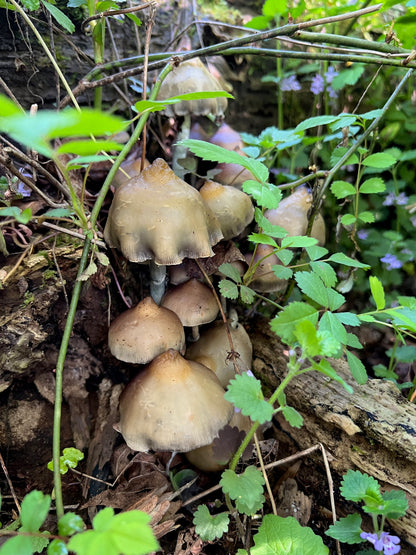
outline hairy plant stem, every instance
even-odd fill
[[[87,232],[76,280],[73,288],[70,306],[60,347],[56,368],[55,404],[54,409],[53,436],[53,465],[56,511],[58,520],[63,516],[64,511],[60,470],[60,439],[62,396],[63,372],[65,360],[82,286],[82,281],[79,279],[86,267],[94,234],[93,230],[96,224],[101,208],[110,186],[112,180],[121,163],[125,158],[134,144],[139,139],[150,112],[145,112],[140,117],[130,139],[119,154],[106,178],[94,205],[89,220],[89,228]],[[160,74],[148,99],[155,100],[159,91],[162,82],[173,67],[169,63]]]

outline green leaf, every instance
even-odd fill
[[[311,272],[304,271],[295,273],[295,279],[302,292],[318,304],[331,310],[335,310],[341,306],[345,301],[344,296],[332,289],[326,287],[321,278],[317,275]]]
[[[219,266],[218,270],[226,277],[230,278],[232,280],[237,283],[241,283],[242,279],[239,272],[236,267],[229,263],[224,263]]]
[[[294,255],[293,251],[289,249],[280,249],[280,250],[276,252],[276,255],[279,259],[284,265],[288,265],[291,261]]]
[[[337,147],[332,153],[330,158],[330,162],[331,166],[333,166],[347,153],[348,149],[345,147]],[[354,153],[345,161],[345,165],[351,165],[358,164],[359,162],[358,156]]]
[[[71,468],[76,468],[78,462],[84,458],[84,454],[76,448],[65,448],[62,453],[64,454],[60,456],[60,474],[65,474]],[[49,470],[53,471],[53,461],[50,461],[47,466]]]
[[[339,313],[334,313],[334,315],[342,324],[352,326],[360,326],[360,321],[356,314],[349,312],[341,312]]]
[[[22,211],[21,209],[16,206],[12,206],[8,207],[0,207],[0,217],[8,217],[6,216],[13,217],[18,222],[23,224],[27,224],[31,220],[32,216],[32,212],[30,208],[27,208]]]
[[[330,188],[332,192],[337,199],[341,199],[351,195],[355,195],[356,193],[355,187],[351,184],[345,181],[337,180],[339,181],[334,181]]]
[[[319,259],[328,254],[328,250],[325,248],[317,245],[313,245],[313,246],[306,247],[305,249],[311,261],[314,261]]]
[[[322,356],[332,357],[339,358],[342,354],[342,345],[329,331],[319,329],[317,335],[320,345],[320,351]]]
[[[88,265],[86,269],[77,278],[78,281],[86,281],[92,276],[96,274],[98,270],[97,266],[95,262],[91,260]]]
[[[303,248],[315,245],[319,242],[314,237],[300,236],[287,236],[282,239],[281,244],[281,248]]]
[[[247,169],[261,182],[265,182],[268,180],[269,172],[267,167],[263,163],[248,157],[243,156],[233,151],[229,151],[224,148],[203,141],[191,139],[188,139],[182,142],[190,151],[204,160],[213,161],[224,163],[233,163],[241,165]]]
[[[268,235],[260,233],[251,233],[248,238],[251,242],[257,244],[264,244],[269,245],[275,248],[279,248],[276,242],[273,238],[268,236]]]
[[[365,68],[364,64],[353,63],[349,68],[339,72],[339,74],[334,77],[331,84],[332,88],[336,91],[340,90],[347,85],[355,85],[363,73]]]
[[[72,21],[58,8],[45,0],[41,0],[45,8],[49,11],[52,16],[57,22],[60,25],[67,31],[70,33],[74,33],[75,27]]]
[[[71,208],[59,208],[55,209],[51,209],[41,215],[42,220],[48,218],[62,218],[69,217],[75,214],[74,210]]]
[[[39,5],[39,0],[22,0],[22,3],[25,8],[30,11],[35,11],[39,9],[40,3]]]
[[[64,541],[60,539],[54,539],[49,543],[47,551],[47,555],[68,555],[68,550]]]
[[[367,498],[378,499],[381,505],[383,500],[380,491],[380,486],[377,480],[373,477],[359,471],[350,469],[344,476],[340,488],[341,495],[347,500],[358,502],[362,501]]]
[[[115,141],[99,140],[94,141],[92,140],[74,140],[63,143],[57,150],[58,153],[70,153],[78,155],[85,156],[95,154],[101,151],[121,150],[124,146]]]
[[[405,307],[405,308],[390,310],[390,313],[393,317],[393,323],[400,328],[403,329],[403,328],[416,333],[416,311]]]
[[[359,117],[364,120],[367,120],[374,119],[382,115],[382,109],[376,109],[372,110],[362,114],[359,114]]]
[[[319,331],[327,331],[335,340],[344,345],[347,340],[347,332],[343,324],[339,320],[336,315],[328,311],[324,313],[319,322]]]
[[[367,382],[368,378],[366,370],[363,364],[354,354],[347,350],[346,355],[347,353],[347,361],[349,365],[352,374],[354,378],[358,384],[363,384]]]
[[[89,165],[93,163],[100,162],[105,162],[109,159],[108,155],[100,155],[96,155],[84,156],[76,157],[68,161],[65,167],[70,170],[78,169]]]
[[[4,95],[0,95],[0,118],[4,118],[5,116],[18,115],[22,114],[22,110],[14,102]]]
[[[373,177],[368,179],[362,183],[359,189],[360,193],[370,194],[373,193],[379,193],[385,191],[386,187],[384,182],[382,178],[378,177]]]
[[[26,532],[38,532],[45,520],[49,511],[51,500],[50,495],[44,495],[41,491],[34,490],[25,496],[22,503],[20,516],[22,527],[19,529]]]
[[[388,153],[382,153],[378,153],[372,154],[366,157],[362,162],[363,165],[367,167],[381,169],[386,169],[394,165],[397,161],[396,157]]]
[[[362,520],[359,514],[356,513],[348,515],[347,517],[341,519],[329,527],[325,534],[344,543],[352,544],[361,543],[363,541],[360,535],[361,531],[361,524]]]
[[[186,93],[178,95],[162,100],[140,100],[134,104],[134,109],[139,113],[143,113],[147,111],[154,112],[160,111],[165,109],[167,105],[170,105],[184,101],[224,97],[229,98],[234,98],[230,93],[223,91],[199,91],[201,92]]]
[[[273,265],[272,268],[273,272],[276,276],[279,279],[283,279],[288,280],[292,277],[293,273],[293,270],[284,266],[278,265]]]
[[[49,532],[45,531],[41,532],[42,536],[34,536],[30,537],[31,542],[32,546],[32,551],[35,553],[43,553],[45,548],[47,547],[50,541],[49,535],[50,536]]]
[[[219,290],[221,294],[224,298],[226,298],[234,300],[238,298],[239,294],[238,288],[236,284],[235,283],[225,279],[224,279],[219,282]]]
[[[32,545],[30,537],[26,536],[16,536],[9,539],[0,547],[0,555],[33,555]]]
[[[311,128],[320,126],[336,122],[340,116],[323,115],[321,116],[317,116],[309,118],[298,124],[294,130],[296,132],[303,131]]]
[[[196,533],[200,536],[203,541],[211,541],[221,537],[224,533],[228,531],[229,521],[229,517],[228,513],[221,513],[214,516],[211,515],[207,506],[205,505],[199,505],[197,510],[194,514],[193,523],[195,526]]]
[[[319,340],[317,336],[317,331],[314,325],[308,320],[303,320],[297,323],[294,334],[302,350],[304,356],[314,357],[321,354],[321,348]]]
[[[301,302],[291,302],[270,322],[270,326],[273,332],[277,335],[286,343],[290,345],[296,342],[295,329],[298,323],[299,322],[305,319],[310,320],[315,326],[317,322],[319,314],[317,310],[309,304]]]
[[[340,220],[343,225],[348,226],[353,224],[356,222],[356,218],[354,215],[350,214],[344,214],[341,218],[341,220]]]
[[[386,304],[384,290],[383,286],[380,280],[375,276],[370,276],[369,279],[371,293],[375,302],[377,310],[382,310],[385,308]]]
[[[375,322],[375,318],[372,315],[368,314],[360,314],[358,315],[357,315],[360,320],[364,322],[371,323]]]
[[[292,407],[286,406],[281,411],[284,417],[289,424],[293,427],[297,428],[301,428],[303,425],[303,416]]]
[[[273,209],[277,208],[282,197],[281,191],[274,185],[264,182],[260,182],[253,180],[248,180],[243,183],[242,188],[245,193],[252,196],[258,205],[266,209]],[[280,237],[284,231],[284,235],[288,235],[286,231],[281,228]],[[278,226],[273,226],[277,229],[278,229]]]
[[[256,293],[250,288],[244,285],[240,285],[240,297],[242,302],[246,304],[251,305],[254,301]]]
[[[260,470],[253,466],[248,466],[243,473],[238,475],[233,471],[228,469],[223,472],[220,483],[224,493],[228,493],[231,499],[235,500],[237,509],[244,514],[251,515],[258,511],[262,506],[264,502],[263,490],[264,480],[263,476]]]
[[[258,531],[258,533],[253,537],[255,546],[250,549],[251,555],[327,555],[329,552],[328,548],[323,544],[322,538],[314,534],[311,528],[307,527],[302,527],[296,519],[292,517],[285,518],[271,514],[266,514]]]
[[[282,238],[288,235],[287,231],[281,227],[276,225],[271,224],[269,220],[265,217],[260,209],[257,206],[255,209],[255,220],[261,230],[266,234],[272,237],[277,238]],[[273,203],[277,206],[280,201],[278,193],[275,190],[273,193]],[[252,184],[256,191],[260,190],[258,181]],[[251,181],[249,180],[243,184],[243,191],[245,185],[248,184],[246,188],[249,188]]]
[[[75,552],[78,555],[119,555],[121,552],[124,555],[146,555],[160,548],[154,536],[151,528],[149,524],[151,517],[145,513],[140,511],[134,510],[114,515],[114,510],[108,507],[102,510],[94,517],[93,524],[93,529],[74,535],[70,540],[68,544],[68,549]]]
[[[360,213],[359,213],[357,217],[359,218],[357,219],[365,223],[373,223],[375,220],[374,214],[368,211],[364,211]]]
[[[227,391],[224,396],[226,400],[232,403],[241,410],[242,414],[250,417],[253,422],[256,421],[262,424],[267,421],[271,421],[273,414],[273,409],[272,405],[265,401],[261,388],[261,382],[247,372],[237,376],[228,383]]]
[[[339,376],[326,359],[321,359],[318,364],[312,360],[312,365],[313,369],[319,372],[340,384],[345,388],[348,393],[353,393],[352,387],[348,384]]]
[[[409,507],[408,500],[404,491],[402,490],[392,490],[384,492],[382,495],[383,501],[383,511],[378,513],[383,515],[390,519],[395,519],[400,518],[404,516]]]
[[[361,263],[358,261],[354,259],[349,257],[343,253],[336,253],[332,255],[331,255],[328,260],[333,262],[347,266],[358,268],[367,269],[371,268],[370,267],[369,265]]]
[[[85,524],[80,516],[72,512],[69,512],[59,519],[58,523],[58,527],[59,535],[64,536],[70,536],[76,533],[82,532],[85,528]]]
[[[347,333],[347,339],[346,346],[356,349],[362,349],[363,347],[358,338],[355,334],[349,333]]]
[[[334,287],[338,281],[336,273],[332,267],[328,263],[321,261],[312,261],[310,264],[312,271],[319,276],[327,287]]]

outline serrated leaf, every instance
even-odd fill
[[[317,310],[309,304],[300,302],[291,302],[270,322],[270,326],[273,332],[277,334],[283,341],[289,345],[295,343],[296,339],[294,332],[296,327],[299,322],[305,319],[309,320],[312,324],[316,325],[319,314]]]
[[[260,470],[253,466],[248,466],[242,474],[237,474],[233,471],[228,469],[223,472],[221,477],[220,484],[224,492],[228,494],[230,498],[236,501],[236,505],[239,511],[247,515],[251,515],[261,508],[264,502],[263,490],[264,480],[263,476]]]
[[[386,304],[384,290],[383,286],[380,280],[375,276],[370,276],[369,281],[371,293],[375,302],[377,310],[382,310],[385,308]]]
[[[267,218],[263,214],[261,210],[257,206],[255,209],[255,220],[261,230],[266,234],[272,237],[280,239],[288,235],[287,231],[281,227],[276,225],[271,224]],[[244,190],[244,184],[243,187]]]
[[[59,535],[64,536],[71,536],[75,533],[82,532],[85,528],[85,524],[80,516],[72,512],[68,512],[61,517],[58,522],[58,527]]]
[[[361,524],[362,520],[359,514],[356,513],[348,515],[347,517],[341,519],[329,527],[325,534],[344,543],[352,544],[359,543],[363,541],[360,535],[361,531]]]
[[[219,266],[218,270],[226,277],[230,278],[232,280],[237,283],[241,283],[242,279],[239,272],[236,267],[229,263],[224,263]]]
[[[345,147],[337,147],[332,153],[330,158],[330,162],[331,166],[333,166],[347,153],[348,149]],[[345,161],[345,165],[354,165],[359,163],[359,161],[358,156],[354,153]]]
[[[340,341],[332,335],[329,331],[320,329],[317,333],[318,338],[320,346],[320,353],[322,356],[339,358],[342,354],[342,346]]]
[[[60,473],[65,474],[69,468],[76,468],[78,462],[84,458],[84,454],[76,448],[65,448],[62,453],[64,453],[60,457]],[[50,461],[47,466],[49,470],[53,471],[53,461]]]
[[[204,160],[220,162],[221,163],[234,163],[242,166],[249,170],[259,182],[267,182],[269,174],[268,168],[262,163],[251,158],[240,155],[236,152],[227,150],[224,148],[203,141],[191,139],[188,139],[182,142],[190,151]]]
[[[295,273],[295,279],[302,292],[318,304],[331,310],[335,310],[345,302],[344,296],[332,289],[326,287],[321,278],[317,275],[311,272],[304,271]]]
[[[261,387],[261,382],[247,372],[236,376],[228,385],[227,390],[224,396],[226,400],[232,403],[241,410],[242,414],[250,417],[253,422],[260,422],[261,424],[272,419],[273,413],[273,408],[264,398]]]
[[[376,109],[372,110],[362,114],[359,114],[359,117],[365,120],[375,119],[376,118],[382,115],[382,109]]]
[[[360,193],[364,193],[367,194],[384,192],[386,188],[385,184],[382,178],[378,177],[373,177],[368,179],[361,184],[359,189]]]
[[[357,315],[360,321],[368,323],[372,323],[375,322],[375,318],[372,315],[368,314],[360,314],[358,315]]]
[[[282,263],[284,266],[288,265],[291,261],[294,255],[293,251],[289,249],[281,249],[275,253],[276,255]]]
[[[344,346],[347,340],[347,332],[344,326],[336,316],[336,315],[328,311],[324,313],[319,322],[319,330],[326,331],[334,338]]]
[[[364,384],[368,381],[368,376],[364,365],[354,354],[347,350],[346,355],[347,353],[347,361],[349,365],[351,373],[358,384]]]
[[[38,532],[45,520],[49,511],[51,500],[50,495],[44,495],[41,491],[34,490],[25,496],[22,503],[20,516],[22,527],[19,529],[26,532]]]
[[[349,333],[347,333],[347,339],[346,346],[356,349],[362,349],[363,347],[358,338],[355,334]]]
[[[381,169],[387,169],[393,165],[397,162],[397,158],[391,154],[387,153],[382,153],[378,153],[372,154],[366,157],[362,162],[363,165],[367,167]]]
[[[48,545],[50,541],[49,536],[49,532],[45,531],[41,532],[42,536],[31,536],[30,538],[32,546],[32,549],[34,553],[40,553],[44,552],[44,550]]]
[[[221,513],[214,516],[211,515],[207,506],[205,505],[199,505],[197,510],[194,514],[193,523],[195,526],[195,532],[200,536],[203,541],[212,541],[222,536],[228,530],[229,522],[229,517],[228,513]]]
[[[310,246],[316,245],[318,243],[317,239],[312,237],[302,236],[288,236],[283,238],[281,242],[281,248],[304,248]]]
[[[331,255],[328,260],[334,262],[344,265],[352,267],[367,269],[369,269],[370,265],[364,264],[354,259],[349,257],[343,253],[336,253],[332,255]]]
[[[254,538],[254,546],[250,550],[251,555],[328,555],[329,551],[319,536],[315,535],[311,528],[307,527],[302,527],[296,519],[292,517],[285,518],[271,514],[266,514],[258,531]]]
[[[98,251],[97,250],[95,254],[97,259],[101,265],[106,267],[109,266],[110,262],[108,257],[105,253]]]
[[[358,214],[358,220],[359,220],[365,223],[372,223],[375,221],[374,214],[368,211],[363,211]]]
[[[352,326],[360,326],[360,321],[357,315],[353,313],[349,312],[342,312],[338,313],[334,313],[334,315],[342,324]]]
[[[298,322],[294,330],[294,334],[302,350],[304,356],[314,357],[321,354],[320,349],[320,345],[319,341],[317,337],[317,331],[314,325],[308,320],[303,320]]]
[[[303,418],[301,414],[292,407],[286,406],[281,411],[284,417],[289,424],[293,427],[297,428],[301,428],[303,425]]]
[[[381,514],[387,518],[391,519],[395,519],[400,518],[404,516],[409,507],[408,500],[404,491],[402,490],[391,490],[385,492],[382,494],[383,502],[383,512],[378,514]]]
[[[336,273],[332,267],[328,263],[321,261],[313,261],[309,263],[313,272],[319,276],[327,287],[334,287],[338,281]]]
[[[98,269],[97,266],[94,261],[90,261],[89,265],[87,267],[81,275],[77,277],[77,280],[82,281],[87,281],[92,275],[96,274]]]
[[[321,373],[340,384],[345,388],[348,393],[353,393],[352,387],[348,384],[339,376],[326,359],[321,359],[318,364],[312,360],[312,365],[313,369]]]
[[[251,305],[254,301],[256,293],[250,288],[244,285],[240,285],[240,297],[242,302],[246,304]]]
[[[75,27],[72,21],[58,8],[45,0],[41,0],[45,8],[49,11],[52,16],[57,22],[60,25],[67,31],[70,33],[74,33]]]
[[[228,280],[223,279],[222,281],[221,279],[218,286],[221,294],[224,298],[226,298],[234,300],[238,298],[239,294],[238,288],[236,284],[235,283]]]
[[[294,130],[296,132],[303,131],[311,128],[333,123],[339,120],[339,116],[323,115],[321,116],[317,116],[309,118],[298,124]]]
[[[354,215],[350,214],[344,214],[341,218],[341,220],[340,220],[343,225],[348,226],[353,224],[356,222],[356,218]]]
[[[271,237],[265,234],[259,233],[251,233],[248,238],[251,242],[255,244],[264,244],[269,245],[277,249],[278,245],[275,240]]]
[[[315,245],[307,247],[305,249],[311,261],[314,261],[319,259],[328,254],[328,250],[325,248],[318,245]]]
[[[246,194],[251,195],[259,206],[266,209],[273,209],[277,208],[282,197],[282,193],[276,186],[264,181],[260,182],[253,180],[247,180],[242,184],[242,189]]]
[[[380,486],[377,480],[373,477],[359,471],[350,469],[344,476],[341,483],[340,492],[345,499],[356,502],[362,501],[366,498],[378,499],[381,505],[382,501],[382,497],[380,491]]]
[[[273,265],[272,268],[273,272],[278,279],[283,279],[288,280],[292,277],[293,273],[293,270],[284,266],[278,265]]]
[[[341,199],[351,195],[355,195],[356,193],[355,187],[351,184],[345,181],[337,180],[339,181],[334,181],[330,188],[332,192],[337,199]]]
[[[41,217],[42,219],[47,218],[62,218],[69,217],[75,214],[74,210],[71,208],[58,208],[56,209],[51,209],[44,213]]]

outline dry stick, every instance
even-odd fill
[[[52,255],[56,269],[57,272],[61,283],[64,295],[67,307],[68,310],[69,308],[69,300],[67,292],[65,285],[65,282],[58,263],[55,252],[56,244],[56,239],[57,237],[55,235],[54,240],[54,244],[52,250]]]
[[[144,65],[142,85],[143,92],[142,93],[142,98],[144,102],[147,97],[147,85],[148,65],[148,61],[150,45],[151,35],[156,13],[156,6],[155,2],[149,2],[150,8],[149,18],[147,24],[145,40],[144,55]],[[142,171],[145,166],[146,147],[147,137],[147,123],[144,124],[142,135],[142,143],[141,166]]]
[[[3,79],[1,77],[0,79],[0,84],[7,94],[11,99],[19,108],[23,113],[25,112],[23,108],[17,99],[14,94]]]
[[[322,443],[318,443],[321,450],[326,471],[327,478],[329,490],[330,500],[332,512],[333,522],[335,524],[337,519],[336,514],[334,494],[333,482],[329,464],[325,449]],[[341,549],[339,540],[336,540],[336,543],[338,555],[341,555]]]
[[[37,221],[35,220],[38,224],[68,235],[78,238],[85,241],[86,237],[84,234],[75,231],[47,222]],[[106,244],[102,241],[94,239],[92,239],[91,242],[103,248],[106,248]]]
[[[261,452],[259,442],[256,434],[254,434],[254,440],[257,453],[261,469],[265,482],[269,497],[272,507],[273,514],[277,516],[277,511],[275,502],[273,494],[268,478],[264,464],[263,458]]]
[[[4,462],[4,460],[0,452],[0,464],[2,468],[9,486],[9,487],[19,514],[20,514],[21,508],[18,500],[12,483],[8,473],[7,468]]]
[[[120,15],[137,12],[142,10],[148,7],[152,7],[156,5],[156,1],[151,1],[147,3],[137,6],[116,10],[107,10],[95,15],[89,17],[82,22],[81,28],[84,33],[86,31],[86,27],[91,21],[108,17],[116,15]]]

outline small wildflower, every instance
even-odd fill
[[[370,533],[362,532],[360,535],[362,539],[365,539],[374,545],[375,550],[382,551],[384,555],[394,555],[400,552],[400,548],[399,544],[401,540],[396,536],[389,535],[385,532],[381,533],[380,537],[374,533]]]
[[[313,94],[318,95],[318,94],[323,92],[324,90],[324,81],[323,77],[319,74],[316,74],[312,80],[311,88],[310,89]]]
[[[251,370],[249,370],[245,373],[250,377],[254,377],[253,378],[255,377]]]
[[[295,75],[291,75],[291,76],[283,78],[280,83],[280,87],[281,91],[297,91],[301,89],[301,86]]]
[[[380,261],[387,265],[387,270],[391,270],[400,268],[402,267],[402,263],[395,255],[388,253],[385,256],[380,259]]]
[[[334,99],[338,98],[338,94],[331,86],[327,86],[327,90],[329,98],[333,98]]]
[[[402,192],[403,193],[399,193],[399,194],[396,198],[396,204],[399,205],[406,205],[409,199],[408,200],[408,196],[404,195],[406,194]]]
[[[328,84],[332,83],[333,79],[338,75],[338,73],[333,66],[329,66],[328,70],[324,75],[327,84]]]
[[[366,230],[362,230],[364,229],[357,231],[357,235],[359,239],[364,241],[368,238],[369,232]]]
[[[404,205],[408,203],[408,198],[406,194],[402,192],[397,195],[393,192],[387,194],[383,203],[384,206],[400,205]]]

